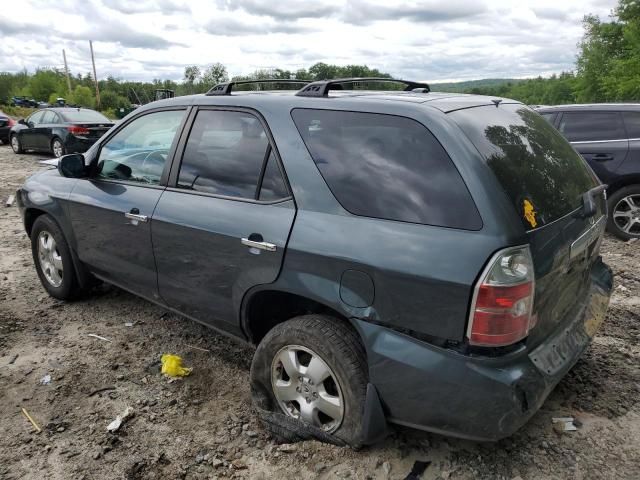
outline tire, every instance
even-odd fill
[[[23,150],[22,145],[17,135],[13,134],[10,138],[10,142],[13,150],[15,154],[20,154],[24,153],[24,148]]]
[[[64,145],[60,139],[56,137],[52,140],[51,145],[51,151],[53,155],[57,158],[59,158],[64,155],[66,154],[66,149]]]
[[[70,250],[62,232],[51,216],[45,214],[38,217],[34,222],[31,233],[32,254],[37,273],[44,288],[52,297],[62,300],[69,300],[75,298],[81,294],[82,290],[79,286]]]
[[[356,332],[347,324],[340,320],[321,315],[307,315],[298,317],[277,325],[269,331],[260,343],[253,358],[251,369],[251,382],[252,400],[266,430],[278,441],[290,443],[295,441],[313,439],[340,445],[348,444],[354,448],[360,448],[364,404],[368,379],[368,372],[365,351]],[[328,377],[315,385],[312,379],[324,376],[304,373],[295,378],[299,370],[292,369],[291,362],[286,368],[280,359],[295,357],[305,370],[314,357],[314,366],[324,365],[313,370],[319,371],[328,366]],[[281,387],[285,395],[297,395],[297,399],[289,402],[282,401],[283,394],[276,394],[272,381],[293,388]],[[306,419],[313,418],[316,424],[299,419],[304,409]],[[310,415],[309,410],[314,408],[314,413]]]
[[[613,193],[608,200],[608,206],[609,214],[607,224],[608,231],[621,239],[626,241],[635,238],[640,238],[640,185],[631,185],[620,189]],[[628,222],[633,223],[629,226]]]

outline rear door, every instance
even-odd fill
[[[628,154],[629,144],[621,113],[612,111],[599,111],[583,110],[585,111],[564,112],[559,120],[558,130],[570,141],[572,145],[586,160],[601,180],[605,183],[609,183]]]
[[[41,121],[34,130],[34,134],[33,138],[35,147],[41,150],[46,150],[50,148],[52,133],[52,129],[56,121],[57,114],[50,110],[45,110]]]
[[[478,149],[512,203],[524,227],[535,265],[535,290],[534,313],[537,323],[529,335],[528,343],[535,346],[561,324],[568,321],[583,307],[590,283],[588,278],[593,264],[598,257],[599,245],[606,224],[606,205],[602,193],[596,198],[597,210],[595,215],[588,217],[581,215],[583,194],[600,184],[584,161],[549,123],[524,105],[502,104],[497,107],[478,107],[454,112],[450,114]]]
[[[158,203],[153,216],[152,231],[154,250],[158,271],[159,294],[169,305],[192,317],[240,335],[238,311],[245,292],[255,285],[273,282],[279,274],[285,249],[296,211],[294,201],[285,181],[280,161],[264,120],[255,113],[247,110],[200,109],[194,119],[181,157],[176,158],[168,187]]]

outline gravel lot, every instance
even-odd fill
[[[14,155],[8,146],[0,146],[0,373],[1,436],[0,441],[0,479],[94,479],[307,478],[404,479],[416,460],[431,460],[423,479],[552,479],[640,479],[640,242],[628,244],[608,237],[601,250],[615,272],[616,287],[607,321],[583,358],[557,388],[531,422],[511,438],[495,443],[481,444],[401,429],[380,445],[358,451],[311,442],[280,446],[273,444],[259,426],[251,410],[248,377],[252,350],[114,287],[102,286],[90,298],[67,304],[46,296],[33,267],[29,241],[23,230],[16,206],[4,208],[5,199],[32,173],[41,168],[38,155]],[[160,354],[168,352],[182,355],[194,373],[185,380],[170,382],[159,374]],[[558,434],[553,430],[551,417],[574,416],[580,423],[576,432]],[[128,406],[136,412],[116,434],[107,432],[105,427]],[[37,434],[20,410],[25,407],[43,431]],[[52,376],[49,385],[40,384],[45,375]],[[104,341],[87,335],[95,333],[112,341]]]

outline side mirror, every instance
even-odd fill
[[[70,178],[82,178],[87,176],[88,169],[85,165],[84,155],[76,153],[77,154],[69,154],[61,157],[58,162],[58,171],[62,176]]]
[[[18,122],[18,124],[25,125],[27,125],[26,121],[23,119],[19,119]]]

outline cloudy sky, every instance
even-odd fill
[[[613,0],[423,0],[404,1],[386,0],[211,0],[207,1],[157,0],[11,0],[3,4],[0,20],[0,71],[33,70],[37,67],[62,67],[62,48],[66,49],[69,66],[73,73],[90,71],[89,39],[93,40],[99,78],[112,76],[134,80],[150,80],[154,78],[181,80],[185,65],[194,64],[202,66],[215,62],[224,63],[231,75],[246,74],[260,68],[278,67],[295,70],[321,61],[338,64],[366,64],[400,77],[418,80],[439,81],[546,75],[572,69],[582,32],[581,19],[589,12],[606,19],[617,2]]]

